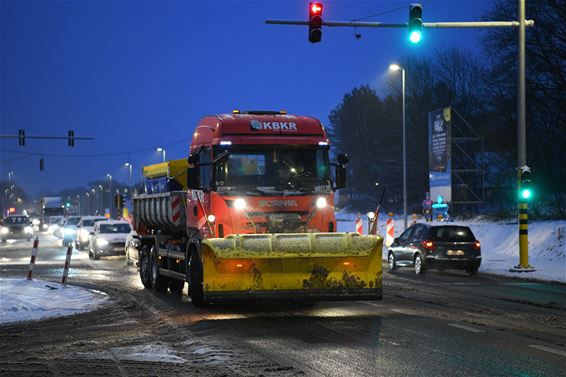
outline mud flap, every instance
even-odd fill
[[[381,258],[383,238],[374,236],[362,236],[356,233],[303,233],[287,234],[261,234],[233,235],[223,238],[203,240],[202,248],[204,294],[208,300],[216,300],[246,298],[269,298],[343,300],[354,299],[380,299],[382,294],[382,263]]]

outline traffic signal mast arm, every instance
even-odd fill
[[[483,21],[479,22],[473,21],[468,22],[423,22],[422,24],[423,28],[470,28],[493,27],[519,27],[519,21]],[[379,28],[408,28],[408,23],[394,23],[372,22],[342,21],[322,21],[322,26],[337,27],[356,27]],[[309,21],[289,20],[272,20],[270,19],[265,21],[266,24],[283,25],[309,25]],[[525,20],[525,26],[530,27],[534,26],[534,20]]]

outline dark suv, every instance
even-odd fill
[[[465,270],[470,274],[475,274],[479,269],[481,262],[481,248],[480,243],[475,237],[470,228],[466,226],[447,225],[433,226],[426,224],[415,224],[403,232],[393,243],[389,248],[388,261],[390,269],[394,270],[399,267],[414,267],[416,274],[421,275],[427,268],[435,268],[442,269],[447,268]]]

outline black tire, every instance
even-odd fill
[[[159,270],[158,259],[158,255],[155,245],[150,252],[151,260],[151,273],[150,277],[152,286],[154,291],[161,293],[166,292],[169,286],[169,279],[165,277],[160,275]]]
[[[97,251],[95,246],[93,249],[93,258],[94,260],[98,260],[100,259],[100,255]]]
[[[415,257],[414,261],[414,265],[415,273],[418,275],[422,275],[425,271],[425,267],[424,260],[421,254],[416,254]]]
[[[139,260],[140,270],[139,268],[140,279],[145,288],[150,289],[152,288],[151,280],[150,275],[151,277],[151,258],[149,249],[148,245],[144,245],[140,251]]]
[[[91,259],[92,261],[93,257],[92,251],[89,246],[88,251],[88,255],[90,260]]]
[[[478,272],[479,268],[479,266],[470,266],[470,267],[466,269],[466,271],[470,276],[474,275]]]
[[[197,252],[193,251],[189,259],[189,264],[187,270],[188,270],[189,294],[192,304],[197,307],[202,307],[206,304],[204,296],[203,285],[203,273],[202,264],[199,256]]]
[[[398,267],[394,253],[390,252],[388,258],[389,269],[392,271],[396,270]]]

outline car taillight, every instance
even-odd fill
[[[474,243],[474,248],[479,250],[481,246],[480,241],[477,241],[477,239]]]
[[[432,250],[434,246],[434,243],[431,241],[422,241],[423,246],[428,250]]]

